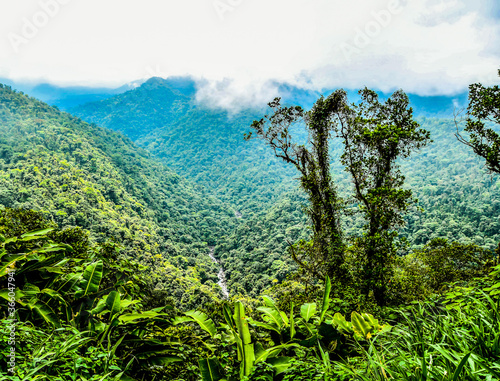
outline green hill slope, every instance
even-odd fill
[[[216,243],[236,221],[235,217],[213,198],[194,188],[184,179],[157,162],[123,135],[84,122],[34,99],[13,91],[8,87],[0,86],[0,207],[24,208],[42,211],[61,227],[79,226],[89,230],[92,240],[100,242],[110,239],[121,244],[123,254],[134,258],[149,266],[153,283],[163,288],[179,283],[173,288],[182,293],[189,288],[199,288],[203,282],[217,292],[217,269],[208,256],[208,246]]]
[[[190,93],[173,87],[169,81],[158,78],[152,78],[137,89],[116,96],[106,100],[86,104],[71,110],[74,114],[81,117],[85,120],[126,134],[142,147],[153,153],[171,168],[204,187],[212,194],[232,207],[236,214],[240,213],[246,217],[250,214],[263,212],[284,193],[294,188],[293,181],[294,171],[283,164],[259,142],[243,142],[243,134],[248,132],[250,123],[260,114],[248,111],[235,115],[231,115],[224,111],[211,110],[198,105]]]

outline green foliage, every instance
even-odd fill
[[[351,176],[354,187],[354,199],[366,222],[363,235],[356,240],[356,244],[364,254],[360,259],[362,268],[361,288],[364,295],[372,294],[379,305],[386,304],[387,283],[392,275],[392,268],[397,249],[393,242],[397,236],[395,229],[404,224],[404,216],[414,201],[411,191],[403,188],[405,178],[401,173],[395,160],[407,158],[415,151],[425,146],[429,141],[430,133],[419,128],[419,124],[414,120],[407,95],[401,91],[396,91],[385,103],[380,103],[376,92],[366,89],[359,91],[362,100],[360,104],[337,112],[335,129],[344,146],[341,162]]]
[[[458,131],[456,136],[460,141],[473,149],[474,153],[485,159],[487,168],[492,172],[500,174],[500,134],[492,128],[488,128],[488,123],[497,123],[497,128],[500,123],[500,88],[498,85],[490,87],[486,87],[481,84],[477,83],[469,86],[469,104],[467,110],[467,117],[465,131],[470,134],[469,139],[462,137]],[[500,77],[500,69],[498,73]]]
[[[90,379],[95,373],[110,379],[125,373],[138,376],[154,365],[160,365],[180,360],[172,346],[162,343],[160,339],[162,330],[171,324],[164,317],[170,314],[162,312],[166,306],[149,311],[142,310],[141,299],[147,283],[136,275],[143,268],[127,260],[116,261],[111,257],[102,257],[98,247],[89,246],[86,255],[74,256],[72,247],[58,239],[68,237],[50,228],[44,228],[12,237],[5,237],[0,244],[0,269],[9,269],[0,273],[0,298],[16,306],[11,312],[3,311],[1,318],[14,324],[18,333],[16,351],[19,359],[13,379],[30,379],[36,374],[39,379],[59,379],[64,380],[81,376]],[[0,358],[4,361],[11,348],[4,327]],[[12,222],[21,230],[23,213],[17,213],[18,219]],[[3,231],[12,231],[14,227],[8,225],[9,219],[4,217]],[[31,224],[33,212],[25,212],[27,225]],[[80,230],[81,240],[86,241],[86,234]],[[84,352],[87,360],[81,361]],[[9,283],[14,285],[4,289]],[[71,239],[77,240],[74,234]],[[15,293],[10,291],[15,287]]]
[[[212,197],[207,197],[176,174],[151,159],[148,153],[140,149],[124,136],[87,123],[40,102],[2,86],[0,92],[0,208],[20,208],[40,211],[59,227],[80,227],[89,231],[91,242],[103,243],[107,241],[121,243],[121,253],[157,271],[150,271],[151,283],[159,289],[167,289],[190,296],[185,300],[177,299],[177,303],[188,308],[218,296],[217,269],[208,256],[208,244],[214,244],[231,226],[235,216]],[[13,232],[5,232],[15,235],[16,226],[12,224]],[[199,295],[193,295],[194,288],[198,290]],[[184,262],[182,266],[176,264],[179,260]]]
[[[438,292],[447,283],[456,282],[460,281],[464,282],[474,278],[487,275],[489,267],[492,263],[493,257],[491,253],[476,245],[470,244],[463,244],[455,242],[451,243],[444,239],[435,239],[430,242],[420,251],[415,252],[414,256],[420,260],[427,271],[425,275],[421,274],[427,278],[427,287]]]
[[[320,98],[307,115],[301,107],[281,107],[280,97],[269,103],[274,113],[252,123],[253,130],[274,152],[276,156],[285,162],[292,165],[299,171],[301,187],[308,196],[309,205],[306,210],[312,227],[312,240],[308,243],[304,243],[295,247],[291,247],[294,260],[303,268],[319,279],[329,276],[334,278],[335,282],[348,282],[348,277],[344,259],[345,244],[340,223],[340,212],[342,208],[342,201],[338,196],[338,192],[332,180],[330,171],[329,146],[329,139],[331,132],[330,117],[342,107],[342,96],[331,96],[326,99]],[[292,140],[291,132],[292,126],[304,121],[311,138],[308,146],[298,144]],[[252,137],[252,131],[246,137],[247,141]]]
[[[492,253],[476,245],[456,242],[450,243],[445,239],[436,239],[432,240],[422,248],[398,259],[396,266],[396,273],[389,286],[389,292],[391,303],[395,305],[425,299],[434,293],[443,293],[456,282],[466,284],[475,278],[486,276],[494,262],[494,257]]]
[[[286,280],[298,268],[287,252],[288,246],[302,239],[306,242],[310,241],[310,230],[302,209],[308,200],[294,186],[294,168],[280,162],[260,141],[243,142],[241,137],[257,114],[247,111],[234,115],[200,106],[188,93],[172,88],[168,81],[155,78],[134,90],[106,100],[81,106],[75,112],[89,121],[126,133],[172,168],[204,188],[230,206],[237,217],[224,220],[228,228],[223,239],[202,239],[215,247],[215,254],[226,271],[227,282],[232,295],[245,294],[255,298],[268,288]],[[481,161],[454,137],[454,120],[419,118],[418,123],[432,134],[433,142],[412,155],[412,160],[397,160],[406,178],[405,182],[419,201],[418,208],[410,209],[405,219],[406,225],[397,229],[400,236],[407,239],[410,246],[420,248],[433,238],[446,238],[451,242],[474,243],[493,251],[500,241],[499,198],[499,182],[482,176]],[[202,289],[181,271],[174,270],[171,266],[178,268],[185,260],[164,255],[162,260],[154,260],[156,267],[168,257],[169,264],[156,284],[158,288],[176,290],[175,299],[183,299],[187,309],[195,307],[197,302],[208,299],[206,294],[191,296],[193,291]],[[352,181],[339,162],[343,148],[340,142],[331,141],[331,169],[340,197],[353,198]],[[345,236],[359,237],[366,222],[360,210],[353,207],[354,214],[343,217]],[[200,277],[209,275],[211,282],[216,283],[214,266],[207,260],[207,264],[198,264]],[[302,125],[292,131],[299,144],[306,141],[307,135]],[[207,225],[212,226],[219,219],[206,210],[202,214]],[[198,243],[196,234],[186,232],[184,220],[175,230],[181,236],[185,232]],[[196,248],[182,251],[180,256],[190,261]],[[183,245],[173,240],[169,250]],[[398,245],[398,254],[407,253]],[[172,217],[173,213],[170,207],[168,213]]]
[[[386,284],[391,275],[392,263],[396,253],[394,242],[397,235],[395,229],[404,223],[403,217],[413,200],[411,191],[403,189],[404,179],[395,160],[407,157],[414,151],[426,145],[429,140],[429,132],[419,129],[418,123],[414,121],[408,98],[402,91],[395,92],[385,103],[381,104],[375,91],[365,89],[360,91],[362,102],[358,105],[349,106],[345,90],[338,90],[326,98],[321,97],[309,112],[305,113],[300,107],[282,107],[279,98],[268,104],[273,110],[273,114],[252,123],[253,130],[274,152],[277,157],[294,166],[300,173],[301,187],[308,196],[309,204],[307,211],[312,228],[312,240],[300,242],[290,248],[293,258],[304,269],[312,275],[320,279],[327,275],[333,277],[336,285],[345,287],[353,283],[352,272],[361,274],[359,287],[365,296],[372,294],[380,306],[386,303]],[[360,210],[365,221],[364,234],[359,237],[350,237],[358,248],[358,259],[347,265],[345,233],[340,218],[345,206],[332,177],[330,157],[330,138],[335,134],[342,140],[343,152],[340,158],[354,185],[354,205]],[[304,122],[311,138],[307,145],[300,145],[293,141],[291,131],[293,126]],[[252,132],[246,138],[251,139]]]
[[[246,317],[242,302],[235,302],[233,315],[227,306],[223,307],[225,323],[220,324],[221,333],[206,329],[207,321],[213,322],[204,314],[198,314],[196,319],[176,318],[176,324],[192,321],[196,322],[200,328],[210,334],[210,338],[205,344],[212,353],[220,353],[217,357],[200,358],[200,370],[203,380],[214,380],[229,379],[236,376],[226,371],[226,375],[220,372],[223,367],[221,360],[230,356],[228,344],[235,346],[239,365],[239,373],[236,379],[245,380],[290,379],[291,375],[297,375],[299,370],[304,367],[304,362],[306,358],[314,364],[307,372],[325,380],[327,375],[333,375],[333,359],[341,353],[347,353],[348,347],[342,347],[345,340],[335,328],[338,324],[338,313],[333,318],[329,311],[331,286],[330,280],[326,279],[320,311],[315,303],[306,303],[298,308],[299,318],[292,305],[289,314],[281,311],[270,297],[263,296],[264,305],[255,310],[261,317]],[[390,330],[390,326],[380,324],[372,315],[364,314],[360,315],[353,312],[353,324],[349,323],[348,337],[367,339]]]
[[[166,80],[159,78],[152,78],[138,88],[103,101],[86,104],[76,108],[71,112],[87,121],[124,133],[142,147],[153,153],[171,168],[194,182],[231,207],[235,221],[241,215],[245,218],[253,214],[262,212],[276,200],[280,194],[293,189],[293,172],[283,167],[273,155],[257,144],[244,144],[242,137],[252,120],[259,115],[254,111],[245,111],[235,115],[222,110],[214,110],[199,104],[193,96],[176,89]]]
[[[292,188],[292,173],[255,141],[244,147],[240,135],[253,116],[249,113],[233,117],[197,106],[184,94],[173,92],[157,79],[141,89],[96,106],[97,121],[107,120],[206,188],[195,187],[155,161],[122,136],[85,123],[0,85],[0,216],[0,300],[8,304],[12,298],[6,275],[14,267],[18,366],[13,380],[238,380],[492,380],[500,378],[500,300],[500,266],[495,267],[491,253],[500,240],[499,183],[480,175],[480,161],[454,140],[451,121],[421,118],[420,123],[433,133],[434,142],[407,161],[391,161],[395,154],[405,157],[427,138],[417,131],[401,92],[382,104],[366,89],[364,106],[343,109],[360,117],[343,136],[356,150],[354,155],[341,157],[343,147],[338,143],[299,150],[317,158],[307,161],[306,180],[319,180],[322,199],[306,181],[315,204],[310,209],[312,236],[301,208],[308,200]],[[317,248],[332,243],[313,233],[315,222],[352,239],[342,241],[346,270],[358,285],[364,283],[368,249],[375,246],[378,255],[410,254],[393,258],[393,274],[385,273],[387,299],[392,308],[375,308],[360,288],[326,278],[323,286],[298,271],[285,248],[299,241],[295,248],[319,257]],[[498,89],[477,86],[469,110],[470,121],[484,123],[494,114]],[[225,268],[234,300],[218,301],[217,266],[207,257],[209,244]],[[330,101],[323,99],[307,117],[313,128],[312,141],[319,143],[326,130],[319,123]],[[8,344],[10,316],[5,308],[1,314],[0,362],[4,363],[11,349]],[[495,136],[486,130],[482,142],[486,160],[494,164]],[[398,165],[424,210],[408,208],[413,197],[402,184]],[[350,208],[339,224],[335,213],[319,214],[321,207]],[[300,109],[283,108],[277,122],[287,125]],[[373,225],[388,232],[367,238]],[[180,304],[187,312],[173,311],[166,304]],[[331,175],[319,171],[321,161],[331,168]],[[155,107],[164,118],[156,119],[148,113]],[[352,158],[351,174],[343,172],[342,161],[348,165]],[[252,300],[266,289],[261,305]],[[402,118],[386,121],[391,110]],[[303,125],[292,131],[304,139]],[[397,232],[409,245],[394,239]],[[222,204],[208,194],[218,195]]]
[[[392,328],[389,324],[380,324],[378,320],[373,317],[373,315],[364,313],[360,314],[355,311],[353,311],[351,315],[351,322],[347,322],[344,316],[338,313],[333,316],[332,323],[334,324],[342,331],[353,335],[356,340],[365,340],[370,339],[374,336],[381,333],[389,332]]]

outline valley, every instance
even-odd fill
[[[295,303],[302,304],[297,327],[303,340],[310,340],[326,322],[314,316],[316,326],[308,326],[306,307],[316,309],[323,297],[322,313],[342,333],[343,324],[327,313],[330,303],[345,315],[362,302],[365,310],[389,318],[371,301],[345,292],[315,279],[292,256],[303,245],[312,245],[313,229],[308,218],[309,200],[300,187],[298,171],[281,160],[260,140],[244,141],[252,123],[263,115],[263,110],[248,109],[235,114],[198,104],[195,84],[186,79],[150,79],[135,88],[71,108],[69,114],[5,85],[0,85],[0,234],[6,238],[3,251],[29,250],[17,260],[23,275],[21,296],[36,292],[28,307],[37,315],[24,310],[22,319],[74,330],[90,324],[101,340],[115,328],[126,339],[120,357],[129,351],[142,359],[133,372],[144,377],[155,368],[168,379],[178,372],[195,377],[194,364],[181,354],[201,350],[192,324],[185,333],[181,325],[190,321],[215,338],[215,320],[228,330],[241,319],[242,300],[248,307],[272,316],[259,323],[255,312],[249,320],[252,326],[279,331],[284,346]],[[422,128],[429,131],[432,141],[409,160],[397,159],[407,188],[419,200],[410,209],[397,233],[394,283],[387,287],[392,303],[417,302],[440,290],[445,280],[431,287],[414,266],[425,266],[424,275],[435,271],[432,257],[436,252],[470,256],[455,259],[460,265],[448,279],[469,279],[473,274],[484,277],[500,238],[500,179],[486,173],[483,160],[457,139],[454,119],[420,115],[416,119]],[[332,181],[344,202],[341,227],[354,253],[366,225],[361,206],[355,202],[352,181],[341,162],[342,143],[332,138],[329,157]],[[133,324],[156,336],[163,325],[181,341],[150,343],[131,331]],[[291,131],[294,137],[305,142],[309,136],[301,124]],[[66,258],[36,255],[50,247],[57,253],[66,251]],[[96,279],[95,294],[88,294],[80,288]],[[236,371],[235,359],[213,365]],[[74,276],[81,280],[65,290],[63,285]],[[281,373],[272,358],[268,360],[273,373]],[[93,309],[81,315],[78,309],[86,304]],[[167,358],[159,356],[162,350],[174,354]],[[53,274],[39,277],[30,271]],[[191,371],[179,364],[183,362],[191,364]],[[289,316],[280,310],[292,308]],[[267,307],[258,306],[263,297]],[[15,241],[27,242],[13,247]],[[26,231],[35,231],[32,239]],[[63,317],[63,303],[68,314]],[[97,272],[98,278],[86,275]]]

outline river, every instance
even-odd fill
[[[229,297],[229,293],[227,287],[224,269],[221,265],[218,274],[218,280],[219,278],[218,284],[221,288],[222,289],[223,299],[228,299]],[[212,259],[214,263],[219,264],[219,262],[216,257],[215,259],[214,252],[215,247],[211,246],[209,248],[209,255],[211,259]]]

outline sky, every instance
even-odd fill
[[[311,90],[368,87],[387,92],[400,88],[421,95],[451,95],[465,91],[470,83],[480,82],[489,85],[499,82],[497,72],[500,67],[500,2],[496,0],[65,0],[0,0],[0,77],[18,81],[48,82],[60,85],[75,85],[116,87],[141,78],[189,75],[203,83],[197,96],[222,107],[246,102],[255,104],[269,98],[280,81]]]

